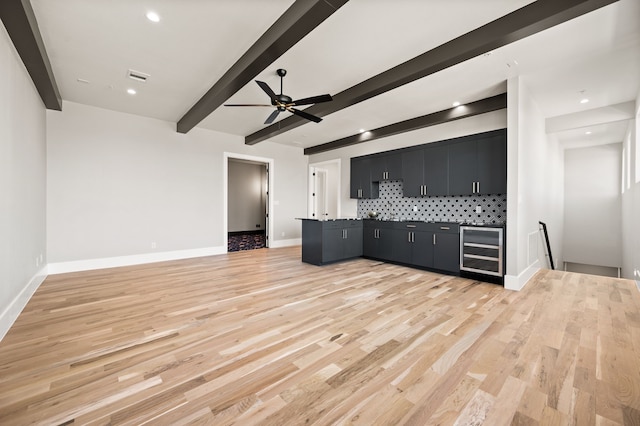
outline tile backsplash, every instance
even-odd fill
[[[404,197],[403,196],[403,181],[384,181],[379,183],[379,199],[358,199],[358,218],[366,218],[369,211],[377,211],[381,219],[420,220],[447,221],[456,222],[479,222],[501,224],[506,221],[506,194],[457,196]],[[482,213],[475,213],[476,206],[481,206]]]

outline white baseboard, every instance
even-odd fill
[[[47,267],[45,266],[33,276],[27,284],[17,296],[0,315],[0,341],[2,340],[37,289],[47,277]]]
[[[291,239],[274,241],[270,241],[269,243],[269,247],[272,248],[277,248],[294,246],[301,245],[302,243],[301,238],[297,238],[295,239]]]
[[[520,291],[529,281],[540,269],[540,264],[539,260],[537,260],[533,263],[517,276],[509,275],[505,275],[504,280],[504,288],[509,290]]]
[[[109,268],[136,265],[166,261],[209,256],[224,254],[228,252],[225,246],[196,249],[192,249],[145,254],[113,257],[54,263],[48,264],[48,273],[52,275],[57,274]]]

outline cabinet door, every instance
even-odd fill
[[[400,153],[397,153],[386,156],[386,164],[387,180],[398,180],[402,179],[403,164],[402,163],[402,156]]]
[[[424,165],[423,150],[415,150],[413,151],[403,152],[401,157],[402,161],[403,196],[408,197],[418,197],[422,196],[421,187],[424,183],[423,171]]]
[[[507,156],[506,133],[505,134],[479,140],[477,144],[478,177],[477,178],[480,187],[478,193],[483,194],[502,194],[506,193],[507,177]]]
[[[375,257],[380,259],[387,260],[392,260],[393,254],[393,230],[388,228],[379,228],[378,233],[378,239],[377,254]]]
[[[425,147],[424,154],[424,183],[426,187],[426,195],[431,196],[435,196],[448,195],[448,182],[449,178],[448,153],[449,151],[447,146]]]
[[[390,180],[398,180],[402,178],[402,156],[399,152],[394,154],[389,154],[376,156],[371,159],[371,181],[376,182]]]
[[[358,158],[351,158],[350,183],[350,198],[361,198],[364,196],[360,194],[362,194],[363,190],[361,179],[365,171],[366,162],[362,159]]]
[[[477,157],[476,140],[453,143],[448,146],[449,176],[449,195],[473,195],[474,184],[477,180]]]
[[[377,228],[373,226],[369,226],[369,224],[365,223],[363,231],[363,255],[369,257],[378,258],[377,253],[378,251],[379,239],[376,238],[377,232]]]
[[[459,233],[435,233],[435,242],[433,256],[433,267],[440,270],[458,273],[460,264],[459,260],[460,254],[459,237]]]
[[[322,261],[326,263],[344,259],[344,248],[345,244],[343,236],[343,228],[336,228],[326,229],[326,227],[323,231]]]
[[[410,241],[410,233],[413,231],[409,231],[397,229],[393,229],[391,233],[392,247],[392,254],[390,260],[407,264],[411,264],[412,258],[412,244]]]
[[[372,182],[377,182],[385,180],[386,166],[386,158],[383,156],[378,156],[371,158],[370,167],[370,177]]]
[[[343,258],[347,259],[350,258],[362,256],[363,252],[363,230],[362,226],[354,226],[344,229],[346,239],[343,239],[344,249]]]
[[[412,259],[411,264],[426,267],[433,267],[433,232],[413,232],[412,255]]]

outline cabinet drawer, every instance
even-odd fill
[[[455,234],[459,234],[459,224],[455,223],[441,223],[435,222],[437,223],[432,224],[433,226],[431,230],[434,232],[440,233]]]

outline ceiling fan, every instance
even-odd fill
[[[277,95],[265,82],[255,80],[260,87],[271,99],[271,104],[224,104],[224,106],[248,106],[271,107],[275,106],[276,108],[268,117],[263,124],[271,124],[276,118],[280,112],[287,111],[311,121],[318,123],[323,119],[293,107],[296,106],[307,105],[331,101],[332,99],[331,95],[327,94],[309,97],[297,100],[294,100],[289,96],[283,94],[283,78],[287,72],[285,69],[277,69],[277,74],[280,78],[280,94]]]

